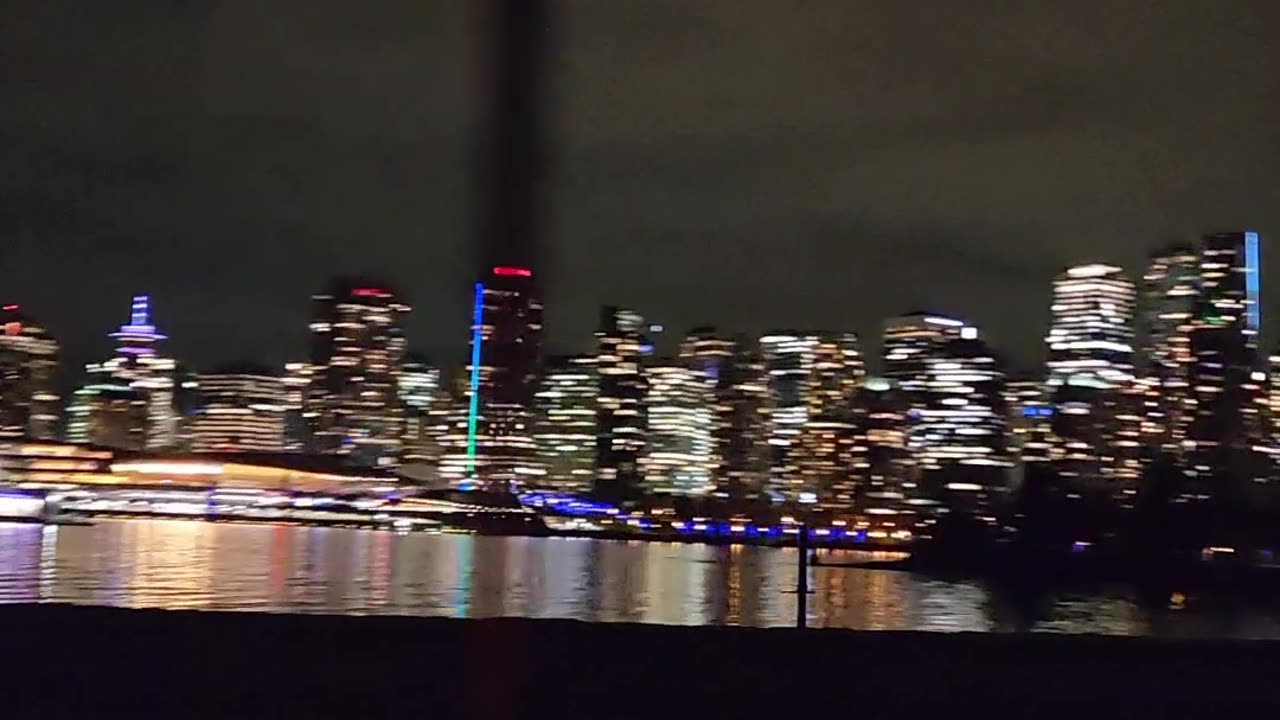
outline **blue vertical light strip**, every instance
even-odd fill
[[[1250,329],[1258,331],[1260,327],[1260,274],[1259,251],[1259,237],[1257,232],[1245,232],[1246,287],[1249,304],[1248,312],[1248,324]]]
[[[467,445],[467,481],[471,482],[474,478],[476,449],[476,442],[482,333],[483,311],[483,295],[484,287],[482,283],[476,283],[475,288],[473,318],[469,405]]]

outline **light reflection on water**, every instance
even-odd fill
[[[476,617],[516,616],[675,624],[790,625],[795,619],[796,550],[571,539],[410,534],[324,528],[167,521],[119,521],[89,527],[0,524],[0,602],[64,602],[113,606]],[[1280,638],[1276,603],[1212,605],[1177,612],[1137,601],[1135,591],[1121,587],[1026,592],[969,581],[945,581],[893,571],[822,567],[811,569],[809,623],[817,627],[959,631],[1045,631],[1180,636]],[[847,560],[866,555],[850,552],[827,556]]]

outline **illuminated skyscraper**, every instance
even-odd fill
[[[149,398],[143,390],[125,385],[97,383],[86,385],[75,391],[68,409],[67,439],[70,443],[95,445],[123,450],[140,451],[145,449],[148,423]]]
[[[1190,337],[1200,282],[1200,253],[1191,247],[1173,246],[1152,254],[1143,277],[1142,298],[1147,353],[1140,377],[1146,393],[1142,434],[1144,442],[1170,452],[1180,453],[1187,429],[1194,414],[1194,399],[1190,390],[1189,376],[1192,360]]]
[[[723,486],[726,481],[725,457],[728,453],[731,440],[733,415],[732,374],[730,369],[737,346],[732,339],[718,335],[714,327],[705,326],[691,330],[681,345],[680,352],[680,362],[695,373],[698,379],[708,390],[708,400],[711,410],[711,431],[713,443],[709,466],[713,482]]]
[[[653,361],[645,367],[647,391],[646,401],[647,423],[646,445],[640,460],[645,489],[648,493],[695,496],[706,494],[712,489],[711,470],[714,442],[713,388],[708,386],[702,373],[676,359]]]
[[[55,340],[37,323],[14,304],[0,305],[0,438],[24,438],[47,440],[56,439],[58,434],[59,402],[56,386],[56,375],[58,364],[58,346]]]
[[[926,361],[926,401],[914,430],[923,441],[915,452],[926,497],[940,503],[948,511],[969,514],[988,524],[995,523],[990,507],[992,499],[1007,488],[1011,463],[1008,451],[1006,407],[1003,366],[984,342],[976,338],[962,338],[949,341],[936,348]]]
[[[376,281],[338,277],[312,299],[310,378],[303,397],[304,414],[310,422],[311,452],[343,456],[354,466],[385,467],[397,465],[402,447],[403,413],[399,398],[399,375],[406,346],[403,327],[409,309],[390,288]]]
[[[425,410],[430,407],[432,400],[441,389],[441,374],[439,368],[432,366],[425,358],[408,353],[402,363],[397,380],[398,393],[401,403],[410,408]]]
[[[1195,415],[1188,430],[1190,452],[1189,473],[1202,482],[1200,495],[1220,495],[1229,482],[1234,487],[1246,486],[1256,473],[1253,447],[1261,444],[1264,432],[1260,400],[1264,395],[1265,376],[1256,347],[1260,327],[1259,236],[1255,232],[1219,233],[1205,237],[1200,266],[1201,288],[1192,329],[1190,385],[1195,402]]]
[[[1086,492],[1131,499],[1136,478],[1129,468],[1132,453],[1136,451],[1136,429],[1141,417],[1141,389],[1134,390],[1133,323],[1136,290],[1119,267],[1101,264],[1089,264],[1068,268],[1055,279],[1050,331],[1047,337],[1049,378],[1047,392],[1052,403],[1054,444],[1051,453],[1060,483],[1070,496]]]
[[[132,303],[130,321],[110,336],[117,341],[116,354],[106,362],[89,364],[86,368],[88,376],[87,392],[78,392],[74,404],[83,413],[108,412],[112,419],[101,422],[91,417],[73,419],[78,427],[94,428],[134,421],[142,422],[142,426],[112,430],[110,434],[117,447],[131,447],[137,438],[142,438],[140,448],[144,447],[149,450],[170,449],[177,443],[177,415],[175,408],[174,390],[176,365],[174,360],[158,353],[157,344],[165,339],[150,322],[150,305],[148,296],[135,296]],[[131,406],[139,401],[145,403],[145,413],[139,416]],[[133,389],[130,399],[126,399],[120,388]],[[77,430],[75,437],[85,438],[84,432]],[[97,444],[110,444],[89,439]]]
[[[618,501],[636,498],[641,491],[641,473],[639,461],[644,452],[647,417],[645,402],[648,390],[642,364],[649,351],[643,318],[636,312],[607,305],[602,309],[600,328],[596,334],[598,349],[596,364],[599,389],[597,400],[596,493],[606,499]]]
[[[874,537],[886,537],[896,533],[899,539],[905,539],[903,532],[911,533],[918,504],[923,504],[906,468],[910,468],[906,444],[906,403],[903,394],[883,377],[867,377],[856,397],[854,460],[856,487],[854,506],[859,526],[871,533],[885,533]]]
[[[595,473],[596,433],[596,397],[598,389],[594,356],[561,356],[548,359],[536,397],[537,417],[535,438],[540,459],[547,474],[540,480],[543,486],[560,492],[584,494],[592,490]]]
[[[291,453],[301,453],[306,451],[310,445],[310,431],[314,418],[307,417],[304,405],[304,399],[311,380],[312,367],[308,362],[290,362],[285,365],[282,383],[284,390],[284,424],[285,428],[284,451]]]
[[[542,304],[530,270],[522,267],[494,266],[475,287],[471,344],[468,365],[468,482],[489,490],[500,491],[515,490],[525,483],[538,482],[542,473],[533,436],[535,392],[542,331]]]
[[[285,387],[280,377],[264,369],[251,367],[229,367],[197,375],[196,382],[199,401],[191,422],[191,451],[197,453],[236,453],[253,452],[276,453],[283,451],[285,436]]]
[[[853,399],[866,369],[854,334],[778,331],[762,337],[760,343],[768,378],[769,398],[765,414],[768,421],[768,443],[771,453],[770,489],[784,501],[818,506],[822,510],[844,509],[851,505],[853,490]]]
[[[441,393],[439,368],[434,367],[423,358],[412,354],[407,354],[402,364],[398,380],[398,395],[405,414],[402,456],[402,474],[413,474],[424,481],[434,478],[440,457],[432,430],[431,408],[436,396]]]
[[[961,320],[935,313],[916,311],[886,321],[883,341],[884,363],[884,377],[893,385],[905,415],[906,454],[901,460],[900,470],[904,489],[910,495],[919,491],[918,457],[928,442],[921,425],[922,414],[929,402],[929,360],[939,357],[940,349],[952,340],[977,338],[977,330]],[[914,495],[909,500],[924,500]]]

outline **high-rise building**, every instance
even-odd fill
[[[918,506],[924,504],[908,471],[913,466],[907,454],[906,437],[907,406],[903,394],[883,377],[866,377],[855,401],[855,443],[853,447],[856,488],[854,507],[858,516],[858,523],[870,533],[898,534],[898,538],[911,531]]]
[[[765,408],[770,452],[770,490],[785,502],[816,506],[821,510],[843,510],[851,506],[854,489],[853,452],[854,441],[853,401],[865,370],[856,335],[849,333],[777,331],[761,337],[760,345],[768,380],[769,400]]]
[[[929,402],[929,362],[940,356],[940,350],[945,344],[958,339],[973,339],[977,337],[977,329],[956,318],[932,312],[915,311],[888,320],[885,324],[883,342],[884,364],[884,378],[892,384],[895,394],[904,414],[905,452],[899,462],[902,486],[912,502],[926,500],[920,495],[918,457],[930,441],[921,424],[923,413]]]
[[[540,481],[546,487],[560,492],[584,494],[592,490],[595,475],[596,433],[596,397],[598,389],[594,356],[571,355],[548,358],[536,397],[537,417],[535,436],[539,456],[546,473]]]
[[[68,409],[67,440],[72,443],[93,445],[140,452],[146,445],[150,404],[148,394],[141,389],[127,385],[97,383],[86,385],[75,391]]]
[[[132,301],[130,321],[110,336],[117,341],[116,355],[101,363],[93,363],[86,366],[88,381],[83,393],[78,392],[74,404],[81,413],[106,412],[111,418],[102,422],[92,418],[71,418],[79,428],[114,427],[125,422],[136,421],[142,423],[140,427],[112,429],[112,443],[89,439],[96,444],[131,447],[138,437],[143,439],[138,447],[150,450],[172,449],[177,442],[178,415],[175,409],[175,360],[158,353],[158,343],[166,339],[150,321],[150,302],[148,296],[135,296]],[[140,415],[131,406],[139,401],[145,404],[145,412]],[[133,394],[119,392],[120,388],[133,389]],[[78,430],[71,435],[83,438],[83,433]]]
[[[285,445],[285,387],[280,377],[265,369],[245,366],[221,368],[215,371],[197,374],[195,382],[199,400],[190,424],[191,451],[197,453],[240,453],[251,452],[274,453],[282,452]]]
[[[422,479],[430,479],[436,470],[440,457],[432,430],[434,417],[430,414],[436,397],[442,392],[440,370],[432,365],[424,358],[409,353],[404,359],[398,379],[398,393],[405,416],[402,452],[402,473],[409,473],[411,468]]]
[[[949,341],[934,350],[926,360],[926,403],[920,412],[915,431],[925,441],[914,451],[927,497],[939,503],[948,511],[965,513],[989,524],[995,522],[990,501],[1007,488],[1011,463],[1008,450],[1004,373],[1001,363],[984,341],[977,338],[962,338]]]
[[[704,326],[690,331],[681,347],[681,361],[695,371],[711,392],[713,450],[711,458],[711,475],[717,497],[739,503],[758,498],[764,489],[768,475],[768,455],[764,414],[768,398],[768,386],[761,357],[754,343],[745,337],[733,338],[719,335],[714,327]]]
[[[429,409],[432,400],[441,389],[441,374],[439,368],[433,366],[423,357],[408,353],[402,363],[398,379],[398,393],[401,403],[407,407],[419,410]]]
[[[304,401],[311,379],[312,368],[309,362],[290,362],[285,364],[282,380],[284,391],[284,451],[290,453],[304,453],[311,446],[310,431],[316,417],[307,417]]]
[[[711,470],[714,447],[713,389],[705,383],[705,374],[673,358],[652,361],[645,368],[647,391],[645,403],[648,421],[645,447],[640,461],[645,491],[652,494],[698,496],[706,494],[713,489]]]
[[[58,435],[59,401],[56,384],[58,361],[58,344],[46,331],[16,304],[0,305],[0,438],[56,439]]]
[[[646,399],[648,391],[643,362],[649,348],[643,319],[637,312],[607,305],[602,311],[599,329],[596,333],[597,345],[596,367],[599,386],[597,400],[596,493],[606,499],[619,501],[635,499],[642,490],[640,460],[644,452],[647,426]]]
[[[1051,451],[1058,480],[1064,491],[1073,496],[1086,492],[1124,498],[1133,496],[1135,475],[1131,470],[1134,453],[1139,449],[1135,435],[1141,422],[1141,388],[1135,388],[1132,327],[1136,290],[1120,268],[1103,264],[1088,264],[1068,268],[1055,279],[1050,331],[1047,336],[1049,377],[1047,389],[1052,405],[1052,427],[1055,446]]]
[[[1180,453],[1195,408],[1189,380],[1192,357],[1190,337],[1200,282],[1200,253],[1190,246],[1175,245],[1152,254],[1143,277],[1142,294],[1142,312],[1147,352],[1139,375],[1145,390],[1142,435],[1145,444],[1157,446],[1165,452]]]
[[[1192,357],[1189,381],[1195,403],[1195,415],[1188,428],[1189,474],[1200,481],[1197,494],[1204,497],[1221,496],[1228,482],[1235,488],[1246,486],[1256,475],[1254,446],[1260,445],[1264,432],[1261,408],[1265,377],[1256,346],[1260,327],[1259,236],[1253,231],[1212,234],[1205,237],[1200,264],[1201,290],[1190,335]]]
[[[537,451],[533,436],[534,405],[542,329],[542,303],[530,270],[522,267],[495,266],[475,285],[468,374],[467,484],[498,491],[515,490],[522,484],[538,482],[543,472],[537,461]]]
[[[767,441],[770,453],[769,489],[776,497],[793,502],[816,503],[816,496],[802,495],[804,482],[800,475],[798,439],[808,420],[808,405],[806,395],[812,358],[810,353],[811,343],[803,334],[790,331],[777,331],[761,337],[760,345],[766,373],[769,396],[765,411],[767,422]]]
[[[397,465],[402,448],[403,412],[399,399],[399,375],[406,346],[403,327],[409,308],[387,285],[367,279],[337,278],[312,299],[310,378],[303,397],[304,414],[311,422],[309,437],[313,453],[343,456],[354,466],[387,467]]]

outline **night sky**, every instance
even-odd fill
[[[920,306],[969,317],[1020,366],[1039,361],[1053,273],[1069,263],[1112,260],[1136,274],[1147,249],[1207,231],[1247,227],[1263,232],[1264,326],[1280,304],[1268,278],[1279,268],[1280,190],[1280,3],[1266,1],[935,2],[827,0],[560,0],[553,37],[548,255],[539,270],[547,293],[549,345],[560,352],[587,349],[600,303],[629,305],[678,332],[703,322],[753,334],[775,326],[850,329],[875,337],[884,317]],[[410,345],[455,364],[465,355],[474,235],[470,223],[477,73],[484,28],[463,0],[205,0],[3,0],[0,11],[0,298],[21,303],[54,331],[73,365],[104,356],[135,292],[150,292],[173,355],[197,368],[232,361],[285,362],[305,355],[308,299],[332,273],[358,271],[384,276],[411,301]]]

